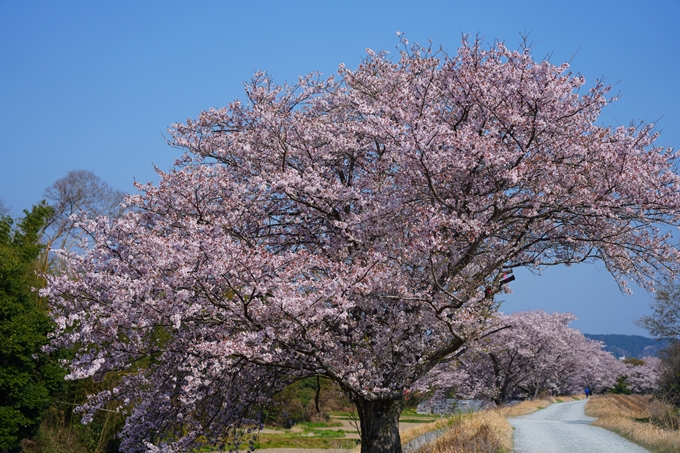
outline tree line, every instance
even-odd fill
[[[582,393],[587,389],[593,393],[611,392],[649,394],[656,391],[660,370],[658,357],[620,360],[603,349],[603,343],[589,339],[576,329],[569,327],[569,322],[575,319],[574,315],[557,313],[549,314],[540,310],[498,316],[495,321],[497,332],[471,342],[460,353],[441,363],[424,379],[417,383],[416,388],[424,392],[431,392],[435,397],[446,395],[467,399],[474,398],[492,401],[499,406],[513,400],[532,398],[541,395],[565,395]]]

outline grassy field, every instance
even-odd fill
[[[332,419],[328,422],[310,422],[300,423],[289,429],[268,429],[258,434],[255,443],[256,449],[281,448],[337,448],[350,449],[354,447],[355,441],[347,437],[348,435],[347,423],[343,423],[340,419]],[[244,444],[243,448],[247,448]]]
[[[598,418],[593,424],[615,432],[655,453],[680,453],[680,433],[677,429],[679,420],[678,413],[669,406],[657,401],[653,401],[650,396],[634,395],[602,395],[591,398],[586,407],[586,414]]]
[[[268,429],[258,434],[255,444],[257,449],[280,448],[334,448],[352,450],[357,444],[358,433],[356,429],[357,416],[350,412],[332,412],[328,422],[313,422],[299,423],[289,429]],[[447,419],[436,415],[424,415],[418,414],[413,410],[405,410],[400,419],[400,423],[411,428],[413,424],[428,425],[435,421],[445,424]],[[248,448],[244,444],[243,449]],[[434,429],[430,428],[423,432]]]

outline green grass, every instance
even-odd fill
[[[308,435],[313,435],[314,437],[327,438],[338,438],[345,437],[346,433],[342,430],[311,430],[306,432],[310,434]]]
[[[440,417],[438,416],[435,418],[421,418],[417,419],[405,418],[400,418],[399,422],[404,423],[427,423],[438,420],[444,417]]]
[[[333,411],[328,414],[333,418],[338,418],[342,419],[342,417],[346,417],[351,418],[357,416],[356,412],[349,412],[337,411]]]
[[[419,414],[413,409],[405,409],[400,418],[400,422],[405,423],[427,423],[435,421],[443,417],[439,415],[427,414]],[[331,412],[332,419],[339,420],[358,420],[356,413],[353,414],[349,412]],[[340,426],[330,424],[327,426]]]
[[[352,439],[345,439],[346,433],[342,430],[304,429],[303,427],[303,431],[292,432],[291,430],[282,430],[276,433],[259,433],[256,437],[254,444],[256,449],[275,448],[288,448],[303,449],[307,448],[324,449],[343,449],[350,450],[356,446],[356,440]],[[197,450],[203,453],[215,451],[208,446]],[[248,449],[248,441],[239,446],[239,450],[244,450]],[[314,425],[319,427],[323,427],[324,423],[307,423],[302,425]]]
[[[255,442],[256,449],[275,448],[319,448],[323,449],[334,448],[343,448],[352,449],[357,443],[351,439],[344,439],[337,437],[327,437],[307,436],[307,437],[291,435],[287,434],[282,435],[276,434],[260,434]],[[248,447],[244,444],[243,449]]]
[[[296,425],[299,426],[303,428],[304,429],[323,428],[330,427],[337,427],[342,426],[342,423],[338,422],[303,422]]]

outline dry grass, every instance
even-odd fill
[[[450,418],[450,426],[445,433],[429,444],[416,451],[419,453],[485,453],[508,452],[512,447],[512,428],[500,411],[495,409],[462,415]]]
[[[420,448],[416,453],[472,453],[486,453],[507,452],[511,450],[512,428],[499,410],[491,410],[474,413],[456,415],[440,419],[433,422],[414,427],[400,432],[400,437],[403,445],[429,432],[447,429],[447,431],[434,441],[426,446]],[[359,445],[348,453],[360,453]]]
[[[515,405],[502,407],[500,410],[505,417],[515,417],[529,414],[555,403],[580,400],[584,398],[584,396],[579,395],[577,396],[544,397],[527,400]]]
[[[429,432],[441,430],[446,428],[455,422],[453,417],[445,417],[447,418],[442,418],[433,422],[419,425],[415,427],[400,431],[401,444],[404,445],[420,436]]]
[[[652,402],[650,396],[632,395],[604,395],[591,398],[586,407],[586,414],[598,418],[593,424],[615,432],[632,441],[657,453],[680,453],[680,432],[676,430],[664,429],[658,426],[662,418],[671,414],[668,407],[658,402]]]

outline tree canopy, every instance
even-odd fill
[[[90,413],[113,398],[130,410],[122,447],[128,451],[187,448],[206,432],[223,438],[281,383],[321,375],[337,382],[357,406],[362,430],[362,452],[401,451],[397,423],[404,391],[484,329],[498,306],[494,300],[509,270],[601,260],[623,289],[629,278],[648,288],[656,275],[677,273],[679,253],[670,238],[655,226],[678,223],[680,219],[680,180],[675,171],[676,153],[655,146],[652,126],[610,128],[598,125],[598,114],[609,102],[608,87],[599,82],[584,90],[584,77],[570,73],[568,66],[533,60],[529,50],[465,41],[455,56],[406,44],[396,59],[372,50],[355,71],[341,65],[337,77],[306,76],[293,86],[277,86],[266,73],[258,73],[247,87],[247,101],[203,112],[197,119],[172,126],[172,145],[186,151],[171,172],[160,172],[160,184],[140,185],[141,194],[126,198],[131,209],[114,222],[96,219],[80,224],[94,239],[93,248],[83,255],[67,255],[68,275],[51,277],[48,289],[59,330],[55,345],[82,347],[71,365],[71,378],[99,376],[111,370],[133,369],[114,391],[98,394],[83,407]]]

